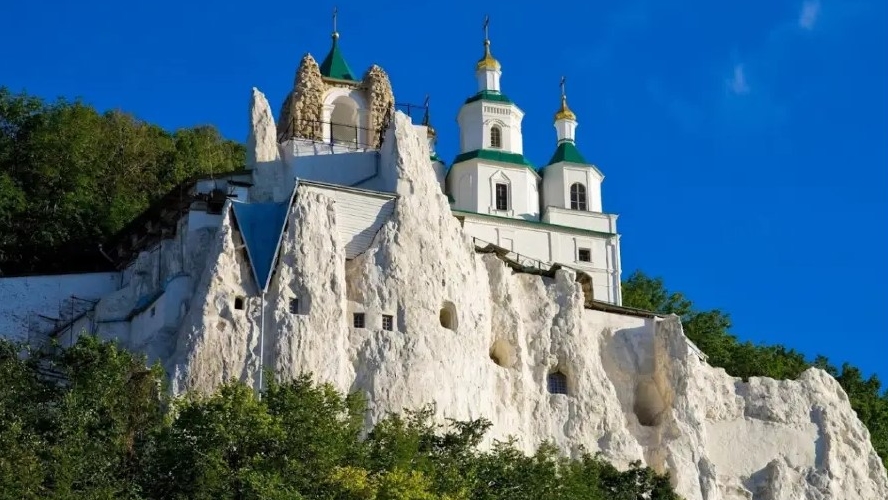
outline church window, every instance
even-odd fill
[[[502,148],[502,131],[500,127],[495,125],[490,128],[490,147],[498,149]]]
[[[559,371],[550,373],[547,378],[548,391],[553,394],[567,394],[568,392],[566,375]]]
[[[354,313],[353,318],[353,326],[356,328],[365,328],[365,314],[363,313]]]
[[[570,188],[570,201],[571,209],[576,210],[587,210],[587,202],[586,189],[584,185],[580,183],[573,183]]]
[[[509,188],[507,184],[501,183],[497,183],[495,186],[495,205],[497,210],[508,210],[509,204]]]
[[[234,301],[234,305],[235,309],[239,310],[243,310],[245,301],[244,297],[239,296],[237,297],[236,297]]]
[[[289,312],[292,314],[298,314],[299,312],[299,300],[296,298],[294,298],[289,300]]]
[[[578,260],[582,262],[591,262],[591,250],[587,248],[579,248],[578,251]]]
[[[382,328],[389,331],[393,330],[393,316],[391,315],[383,315],[382,318]]]

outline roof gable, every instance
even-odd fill
[[[231,206],[246,248],[248,257],[257,285],[262,292],[266,291],[269,284],[270,277],[290,207],[290,201],[277,203],[246,203],[233,201]]]

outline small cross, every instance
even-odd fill
[[[562,98],[563,97],[565,96],[565,85],[566,79],[563,75],[561,78],[560,85]]]
[[[333,33],[337,32],[337,22],[338,8],[334,6],[332,18],[333,24]]]
[[[424,107],[428,108],[429,104],[430,96],[428,95],[426,95],[424,103]]]
[[[485,41],[489,39],[488,33],[489,21],[489,15],[485,15],[485,20],[483,26],[485,38]]]

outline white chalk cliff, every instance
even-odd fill
[[[260,299],[235,226],[225,217],[208,250],[206,265],[166,363],[176,390],[209,390],[232,376],[256,384],[260,347],[264,343],[264,365],[285,379],[307,371],[345,391],[362,391],[369,399],[368,425],[387,413],[434,403],[439,416],[460,419],[488,418],[493,424],[487,443],[513,435],[528,453],[545,440],[552,440],[567,454],[600,451],[618,467],[638,459],[657,470],[670,472],[677,492],[689,500],[776,499],[888,499],[888,476],[838,381],[819,369],[808,369],[798,380],[738,379],[702,361],[689,350],[678,318],[647,318],[585,309],[582,289],[569,269],[557,271],[554,278],[514,272],[493,254],[476,253],[453,214],[429,164],[429,146],[403,114],[397,113],[383,143],[381,162],[396,198],[394,211],[366,252],[349,261],[338,235],[337,201],[308,185],[297,186],[279,251],[279,261],[264,300]],[[264,96],[254,95],[252,155],[256,171],[280,161],[272,143],[275,131]],[[566,376],[568,394],[550,394],[546,377],[556,369]],[[351,313],[365,311],[368,328],[352,328]],[[378,328],[382,313],[394,316],[393,331]],[[232,295],[247,296],[246,310],[233,310]],[[299,299],[299,315],[289,312],[290,299]]]

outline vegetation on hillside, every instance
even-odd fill
[[[637,270],[622,285],[623,305],[669,314],[676,314],[681,318],[685,334],[708,356],[708,362],[714,366],[723,367],[730,375],[746,379],[757,376],[779,379],[795,379],[804,371],[813,366],[823,369],[836,378],[850,398],[852,407],[870,432],[872,443],[884,463],[888,468],[888,390],[883,390],[876,374],[865,380],[859,369],[847,363],[843,364],[840,371],[824,355],[808,361],[802,353],[779,345],[756,345],[748,341],[742,342],[729,332],[731,321],[729,315],[719,310],[699,311],[682,293],[669,291],[661,278],[652,278]]]
[[[184,129],[171,133],[121,112],[111,111],[101,114],[89,105],[62,99],[49,103],[24,93],[15,94],[0,86],[0,275],[86,270],[93,268],[98,257],[97,246],[145,209],[150,203],[185,179],[198,174],[235,170],[243,167],[246,152],[241,144],[223,139],[215,128],[207,126]]]
[[[477,448],[490,425],[484,420],[454,422],[445,428],[431,424],[431,408],[386,418],[362,439],[361,432],[366,407],[359,395],[342,395],[328,385],[314,383],[309,375],[281,384],[272,382],[260,399],[250,387],[234,382],[221,386],[214,394],[171,399],[163,387],[163,371],[156,367],[147,370],[144,359],[85,335],[72,348],[53,352],[34,352],[24,360],[19,346],[0,340],[0,492],[0,499],[177,499],[469,500],[524,499],[678,500],[666,478],[638,465],[622,472],[591,454],[575,460],[560,457],[549,443],[528,457],[510,442],[498,444],[493,450],[482,452]],[[48,367],[65,376],[61,385],[45,375]]]

